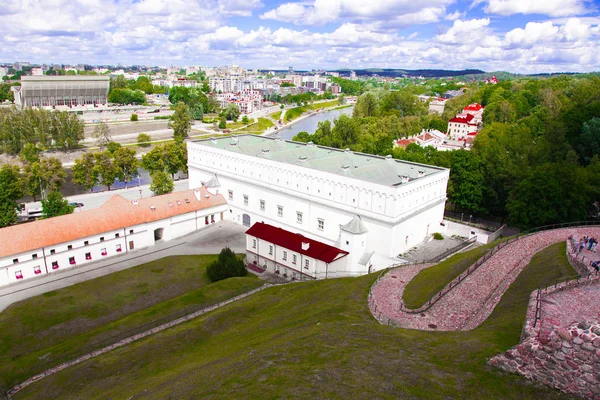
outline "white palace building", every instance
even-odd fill
[[[223,195],[229,204],[225,219],[231,219],[250,228],[257,221],[298,234],[348,253],[344,258],[345,270],[338,268],[335,276],[356,276],[387,267],[394,262],[393,258],[421,242],[427,235],[441,231],[449,173],[448,169],[397,160],[392,158],[352,152],[344,150],[253,135],[188,141],[189,187],[206,186],[211,193]],[[313,278],[325,277],[317,271]],[[248,247],[248,255],[257,252]]]

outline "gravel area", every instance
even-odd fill
[[[412,314],[401,311],[400,307],[403,291],[407,284],[424,266],[415,266],[403,267],[390,271],[372,287],[372,297],[369,303],[374,316],[382,315],[394,321],[397,326],[410,329],[452,331],[457,330],[471,330],[478,326],[489,316],[504,293],[535,254],[554,243],[565,241],[572,234],[576,239],[586,235],[600,237],[600,227],[587,227],[583,228],[569,228],[546,231],[527,236],[504,247],[424,313]]]

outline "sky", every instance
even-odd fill
[[[507,71],[517,73],[600,71],[600,0],[477,0],[467,1],[445,0],[313,0],[295,1],[263,0],[16,0],[0,8],[1,62],[27,61],[33,63],[112,65],[184,66],[197,65],[209,66],[236,65],[251,69],[286,69],[290,66],[298,70],[351,68],[458,69],[474,68],[486,71]]]

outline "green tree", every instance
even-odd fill
[[[96,145],[100,148],[101,152],[107,144],[112,141],[110,133],[110,129],[106,123],[102,122],[96,125],[92,134],[92,137],[96,139]]]
[[[217,260],[212,263],[207,269],[207,275],[212,282],[215,282],[232,277],[239,277],[247,275],[247,271],[243,261],[235,255],[235,253],[229,248],[227,247],[222,249]]]
[[[39,161],[41,151],[35,144],[31,143],[26,143],[23,148],[19,154],[19,159],[23,162],[29,164]]]
[[[166,143],[155,147],[149,152],[142,157],[142,167],[151,173],[158,171],[163,171],[173,175],[179,171],[187,172],[187,146],[183,143]]]
[[[100,177],[100,183],[106,186],[110,192],[111,187],[115,180],[119,175],[119,171],[114,162],[111,153],[107,151],[102,152],[94,153],[96,174]]]
[[[448,199],[457,207],[475,212],[485,212],[482,208],[483,190],[483,176],[479,159],[471,152],[464,150],[452,151],[452,161],[450,179],[448,190]]]
[[[19,166],[10,164],[4,164],[0,166],[0,228],[12,225],[18,220],[17,209],[17,200],[23,196],[23,183],[21,179],[20,169]]]
[[[93,188],[99,184],[99,172],[96,167],[96,158],[94,153],[84,153],[81,158],[75,160],[75,162],[72,168],[73,182],[80,185],[93,192]]]
[[[242,123],[244,124],[248,124],[249,122],[249,120],[247,116],[245,115],[244,115],[241,120]]]
[[[123,183],[124,181],[127,189],[128,182],[132,181],[136,177],[138,173],[138,168],[140,164],[139,160],[136,158],[136,154],[135,150],[128,148],[122,147],[113,152],[113,161],[114,165],[118,172],[117,176]]]
[[[232,104],[228,104],[226,108],[222,111],[222,115],[228,120],[237,121],[239,117],[240,113],[239,108],[237,104],[231,103]]]
[[[379,103],[377,99],[373,93],[368,92],[358,97],[357,102],[353,111],[353,116],[360,118],[363,117],[370,117],[379,115]]]
[[[118,75],[115,77],[110,79],[110,91],[114,90],[115,89],[123,89],[127,88],[128,83],[124,76],[122,75]]]
[[[110,153],[114,155],[115,152],[121,148],[122,148],[122,145],[120,143],[112,141],[110,141],[106,146],[106,150]]]
[[[74,207],[69,205],[68,200],[64,199],[60,192],[52,190],[41,203],[43,214],[43,218],[49,218],[73,213]]]
[[[144,133],[140,133],[137,138],[137,142],[140,147],[148,147],[152,144],[150,144],[151,139],[150,135]]]
[[[179,102],[169,122],[169,127],[174,130],[173,136],[176,142],[181,142],[188,137],[190,132],[192,123],[191,121],[189,108],[184,102]]]
[[[585,165],[589,164],[592,158],[596,155],[600,154],[600,118],[596,117],[584,123],[581,133],[576,141],[575,149]]]
[[[210,88],[208,84],[209,83],[205,81],[202,85],[201,90],[204,93],[208,93],[210,92]]]
[[[49,158],[43,158],[36,162],[26,165],[24,169],[24,180],[27,193],[33,197],[35,202],[38,195],[42,195],[42,198],[45,197],[45,193],[52,191],[58,191],[64,182],[67,176],[66,172],[62,165],[62,162],[56,158],[53,157]]]
[[[225,116],[221,116],[219,120],[219,124],[218,125],[219,129],[226,129],[227,125],[226,117]]]
[[[151,182],[150,189],[154,194],[159,195],[170,193],[174,190],[174,183],[172,179],[166,172],[162,171],[156,171],[151,174]]]

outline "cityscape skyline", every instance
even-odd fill
[[[148,0],[48,1],[35,2],[24,1],[0,12],[5,23],[0,30],[5,45],[0,52],[2,62],[27,61],[38,64],[145,65],[216,65],[236,64],[245,68],[286,69],[290,66],[300,70],[386,68],[509,71],[516,73],[581,72],[598,71],[600,64],[600,18],[598,2],[585,0],[546,1],[526,0],[476,0],[472,1],[430,0],[411,2],[404,0],[372,0],[367,8],[354,0],[320,0],[297,2],[266,0],[198,0],[193,2]]]

